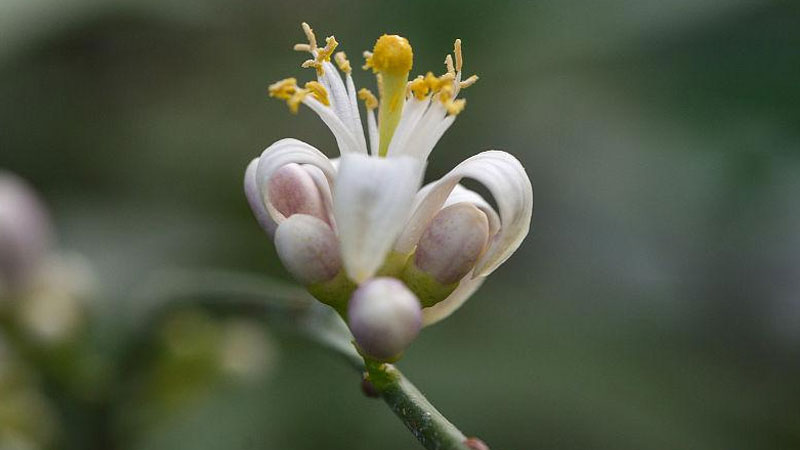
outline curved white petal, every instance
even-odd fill
[[[255,158],[248,164],[244,178],[244,189],[248,203],[251,208],[258,223],[270,236],[273,236],[277,226],[276,222],[272,218],[264,206],[258,186],[256,176],[256,169],[260,158]]]
[[[355,154],[342,155],[334,189],[334,214],[340,238],[343,263],[350,278],[359,283],[373,275],[380,267],[409,217],[415,194],[420,186],[424,163],[411,157],[378,158]]]
[[[319,167],[313,165],[305,164],[301,166],[311,176],[321,195],[325,209],[325,214],[328,219],[327,223],[331,224],[331,228],[336,231],[335,222],[333,216],[333,212],[332,191],[328,179]],[[332,166],[336,169],[336,163],[334,160],[330,160]]]
[[[269,199],[268,181],[274,172],[289,163],[305,164],[317,167],[327,180],[328,186],[332,185],[335,177],[336,171],[328,158],[313,146],[295,139],[288,138],[277,141],[264,151],[258,161],[255,171],[255,182],[262,206],[274,222],[278,224],[286,218],[273,207]]]
[[[485,185],[494,197],[499,209],[500,219],[500,228],[490,241],[488,249],[477,263],[473,275],[477,277],[488,275],[508,258],[519,246],[529,230],[533,207],[533,190],[529,179],[524,169],[517,159],[503,151],[486,151],[465,160],[450,172],[424,191],[424,198],[418,200],[413,214],[395,247],[399,252],[408,253],[413,249],[428,223],[443,205],[460,180],[465,177],[474,179]]]
[[[307,96],[301,101],[316,113],[332,132],[339,148],[340,154],[353,153],[358,153],[361,151],[355,136],[352,133],[348,126],[337,114],[331,106],[326,106],[311,96]]]
[[[482,284],[486,277],[477,277],[473,278],[471,274],[467,274],[461,281],[458,287],[444,300],[431,307],[423,308],[423,326],[429,326],[449,316],[466,302]]]

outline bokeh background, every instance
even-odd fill
[[[291,135],[335,155],[333,136],[309,110],[292,116],[283,103],[267,98],[266,85],[285,76],[311,79],[291,45],[304,40],[298,24],[307,20],[321,36],[334,35],[353,60],[384,31],[407,35],[415,49],[414,73],[439,72],[456,36],[464,41],[465,71],[482,79],[465,93],[469,105],[432,153],[427,178],[437,178],[469,155],[491,147],[512,152],[525,164],[535,188],[534,228],[521,248],[452,319],[425,330],[399,366],[453,422],[499,449],[787,449],[800,447],[800,5],[794,1],[700,0],[625,0],[497,2],[361,1],[279,2],[235,0],[0,0],[0,166],[28,178],[50,206],[62,248],[81,253],[93,268],[101,291],[96,309],[109,330],[139,297],[139,288],[152,273],[166,267],[228,269],[286,278],[270,242],[253,220],[240,188],[244,166],[272,142]],[[166,374],[136,402],[120,402],[119,411],[83,415],[55,406],[56,448],[205,449],[409,449],[418,445],[383,403],[362,396],[358,378],[338,360],[296,338],[242,323],[235,335],[268,354],[248,382],[204,382],[203,358]],[[176,317],[162,336],[177,354],[191,353],[225,333],[226,319],[191,313]],[[358,71],[355,83],[374,88],[372,75]],[[158,365],[158,357],[141,361],[147,367]],[[186,386],[204,385],[201,395]]]

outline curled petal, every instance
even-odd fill
[[[258,223],[270,236],[274,235],[277,225],[268,212],[265,207],[259,190],[256,178],[256,170],[260,158],[256,158],[251,161],[247,167],[244,178],[244,189],[248,203],[253,212]]]
[[[340,237],[343,262],[348,275],[355,281],[360,283],[374,274],[380,267],[409,217],[415,194],[420,186],[424,163],[411,157],[375,158],[359,154],[347,154],[342,156],[334,190],[334,214]]]
[[[463,305],[469,297],[473,295],[482,284],[486,277],[477,277],[473,278],[471,274],[467,274],[461,281],[458,287],[444,300],[433,306],[423,309],[423,326],[428,326],[446,318]]]
[[[485,185],[494,197],[499,209],[500,227],[491,239],[487,250],[477,263],[473,274],[477,277],[483,277],[489,274],[512,255],[529,231],[533,207],[533,190],[529,179],[524,169],[517,159],[505,152],[492,150],[480,153],[464,161],[443,177],[424,190],[423,197],[418,199],[412,216],[398,240],[395,249],[402,253],[408,253],[414,248],[428,223],[446,202],[462,178],[466,177],[474,179]]]
[[[285,165],[290,163],[305,164],[317,167],[327,180],[328,185],[332,185],[336,170],[327,157],[311,145],[295,139],[283,139],[276,142],[266,149],[258,160],[255,175],[256,186],[264,209],[275,223],[279,224],[286,218],[270,203],[268,182],[273,173]]]

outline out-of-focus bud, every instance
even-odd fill
[[[489,224],[485,214],[470,203],[457,203],[441,210],[433,219],[421,237],[413,257],[406,266],[403,275],[403,279],[409,287],[419,298],[424,307],[429,307],[445,299],[458,285],[459,280],[470,272],[486,247],[489,234]]]
[[[20,450],[53,448],[53,443],[59,430],[56,416],[53,406],[36,384],[37,376],[12,353],[12,349],[5,347],[2,334],[0,337],[0,395],[2,399],[0,403],[0,449],[9,449]]]
[[[327,214],[323,198],[311,175],[301,165],[290,163],[277,170],[270,178],[268,184],[270,203],[282,214],[288,218],[295,214],[304,214],[316,217],[328,223]]]
[[[275,346],[264,328],[253,321],[241,319],[230,319],[222,328],[220,347],[221,366],[225,374],[245,382],[253,382],[258,380],[274,367],[277,354]]]
[[[379,277],[366,281],[353,293],[348,310],[348,323],[358,345],[364,354],[381,361],[395,361],[417,336],[421,328],[422,316],[420,303],[414,294],[399,280],[386,277]]]
[[[38,344],[49,345],[57,345],[76,337],[86,323],[90,299],[96,294],[97,284],[93,270],[87,261],[78,254],[51,254],[44,261],[29,286],[23,301],[18,302],[16,309],[21,331]]]
[[[23,289],[34,275],[39,265],[49,250],[52,239],[52,232],[49,218],[43,205],[28,184],[16,175],[0,170],[0,297],[6,294],[13,294]]]

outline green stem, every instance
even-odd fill
[[[352,336],[341,318],[331,309],[282,285],[278,288],[262,278],[219,272],[204,272],[200,278],[202,282],[184,273],[180,280],[188,284],[176,283],[176,277],[170,277],[173,294],[178,294],[160,308],[162,313],[181,304],[192,304],[206,307],[222,313],[243,313],[250,317],[273,318],[277,316],[283,319],[309,341],[340,356],[355,370],[360,373],[367,372],[369,380],[380,394],[382,398],[427,450],[472,450],[467,444],[465,435],[440,413],[410,381],[393,365],[362,358],[353,345]],[[201,290],[206,286],[214,286],[213,292]],[[184,303],[176,300],[191,300]]]
[[[368,360],[366,365],[370,381],[380,393],[383,399],[427,450],[470,450],[466,443],[467,437],[431,404],[419,390],[393,365]]]

